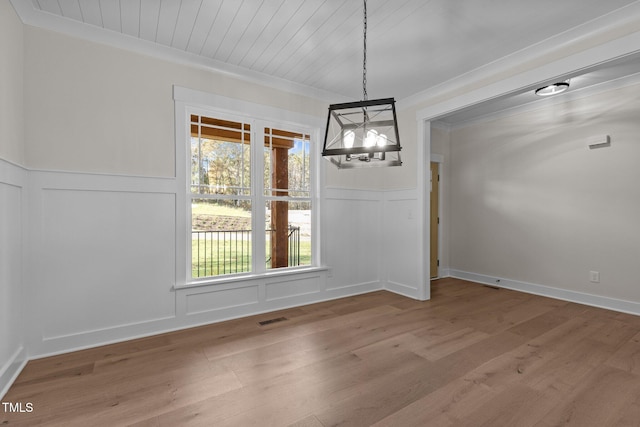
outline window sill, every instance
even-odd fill
[[[200,287],[227,284],[239,282],[248,282],[256,280],[295,275],[299,275],[323,271],[327,271],[330,267],[322,266],[319,267],[314,267],[294,268],[283,270],[266,272],[257,274],[256,273],[240,274],[226,277],[210,278],[188,282],[186,284],[178,286],[173,286],[172,291]]]

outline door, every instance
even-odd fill
[[[433,278],[438,277],[439,256],[438,251],[438,246],[439,237],[438,233],[439,229],[439,164],[435,162],[431,162],[430,169],[431,169],[430,202],[430,277]]]

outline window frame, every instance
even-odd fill
[[[176,165],[176,288],[233,282],[309,271],[321,268],[319,213],[320,209],[320,176],[322,172],[320,164],[320,137],[323,120],[319,118],[270,106],[263,105],[180,87],[174,86]],[[265,194],[263,145],[255,142],[264,140],[264,128],[284,129],[310,135],[309,153],[310,179],[309,198],[283,196],[274,196],[281,200],[286,199],[292,201],[309,201],[311,205],[311,265],[274,268],[266,268],[266,233],[252,233],[252,271],[197,278],[192,276],[191,267],[191,199],[203,198],[198,194],[191,194],[191,142],[191,131],[190,126],[192,114],[225,120],[240,121],[251,125],[251,181],[252,229],[257,230],[264,228],[266,203],[274,197]]]

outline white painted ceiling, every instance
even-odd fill
[[[103,33],[108,36],[179,52],[214,68],[274,80],[285,81],[325,93],[339,95],[356,100],[362,98],[362,54],[363,2],[358,0],[10,0],[25,23],[59,30],[67,26],[75,29],[75,34]],[[394,97],[401,100],[591,21],[638,1],[628,0],[368,0],[368,64],[367,85],[369,98]]]

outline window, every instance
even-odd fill
[[[194,111],[189,114],[190,151],[188,173],[190,181],[187,202],[189,207],[188,226],[190,232],[189,259],[192,280],[232,274],[264,272],[268,270],[312,265],[312,214],[311,133],[307,130],[256,119],[249,119]]]
[[[309,161],[310,135],[265,127],[264,132],[264,177],[263,181],[265,204],[267,268],[276,268],[299,265],[311,265],[311,249],[310,234],[311,217]]]

